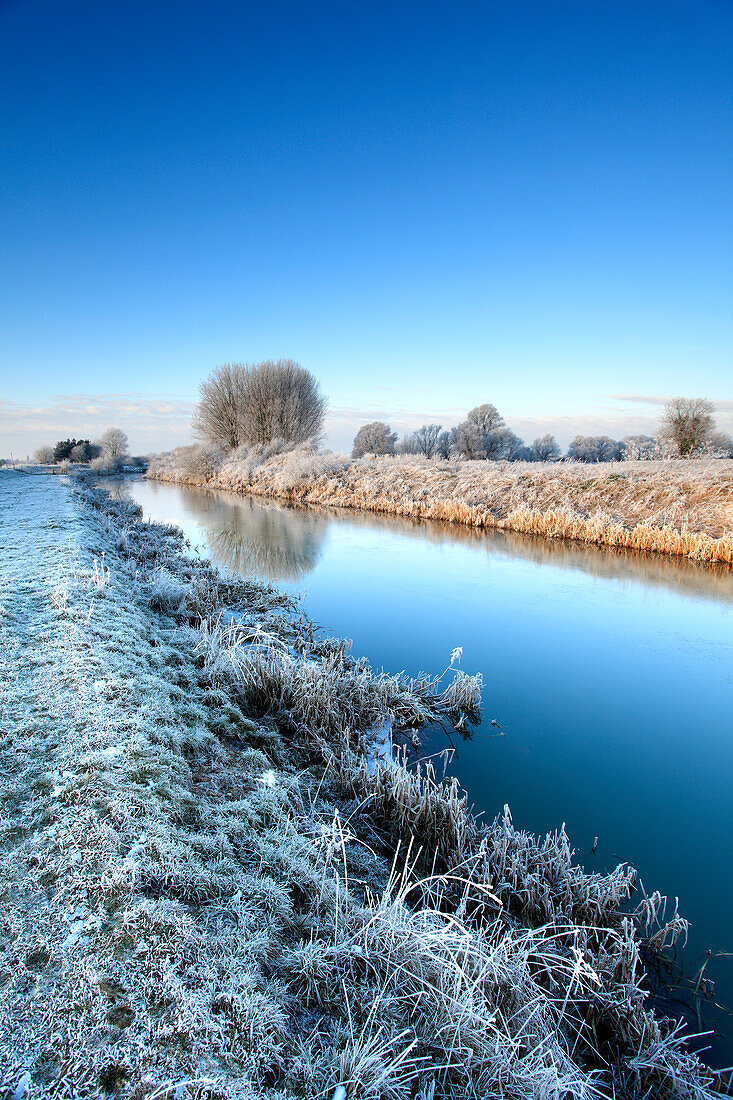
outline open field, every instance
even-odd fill
[[[475,527],[489,527],[619,548],[679,556],[698,561],[733,564],[733,460],[665,460],[591,464],[567,462],[551,463],[433,461],[409,456],[351,460],[301,447],[273,453],[273,448],[241,448],[224,460],[200,447],[182,448],[153,460],[147,477],[302,502],[444,521]]]
[[[644,899],[633,916],[628,906],[635,873],[623,865],[610,875],[587,874],[576,864],[564,831],[538,840],[514,827],[508,809],[488,827],[474,820],[457,785],[384,755],[385,733],[470,717],[478,705],[480,682],[450,670],[441,678],[380,676],[336,639],[319,638],[287,597],[266,586],[222,579],[209,564],[186,557],[176,530],[142,523],[136,507],[84,486],[74,496],[60,480],[0,472],[1,509],[15,521],[3,534],[0,600],[2,742],[0,1087],[2,1096],[235,1097],[518,1098],[707,1096],[716,1081],[685,1047],[677,1031],[645,1007],[644,962],[685,927],[677,915],[665,926],[657,898]]]

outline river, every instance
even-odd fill
[[[733,1064],[733,1018],[718,1005],[733,1004],[733,573],[711,567],[515,535],[356,513],[284,506],[225,493],[130,480],[119,489],[141,503],[145,517],[181,526],[194,549],[232,572],[265,578],[304,596],[304,609],[327,632],[353,639],[353,651],[389,671],[441,671],[455,647],[463,647],[461,668],[484,676],[484,720],[469,739],[451,738],[456,751],[449,767],[467,789],[477,811],[493,818],[508,802],[516,825],[541,834],[565,825],[579,857],[588,869],[603,870],[625,860],[636,866],[646,887],[679,899],[680,912],[691,921],[690,939],[680,956],[689,979],[705,964],[703,997],[671,992],[674,1013],[685,1014],[694,1030],[715,1028],[705,1058],[718,1067]],[[435,730],[424,743],[425,753],[446,748],[446,735]]]

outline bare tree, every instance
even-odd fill
[[[239,422],[239,429],[242,442],[251,444],[268,443],[277,438],[288,442],[304,442],[321,436],[327,403],[316,380],[311,373],[292,360],[284,359],[276,361],[269,360],[246,368]]]
[[[267,444],[278,438],[288,442],[301,442],[319,437],[322,431],[326,402],[314,377],[293,360],[268,360],[257,364],[225,364],[219,367],[200,386],[200,400],[193,417],[193,429],[197,437],[226,451],[232,450],[241,444]]]
[[[574,437],[568,448],[568,457],[580,461],[592,463],[620,460],[623,453],[623,445],[607,436],[584,436],[579,434]]]
[[[671,442],[681,456],[688,456],[702,448],[715,430],[715,421],[713,417],[714,405],[706,399],[677,397],[669,401],[664,409],[661,430],[662,437]]]
[[[659,449],[657,441],[652,437],[642,434],[625,436],[620,442],[622,449],[622,456],[624,459],[635,460],[650,459],[656,457]]]
[[[39,464],[48,464],[54,462],[54,450],[53,446],[47,445],[43,445],[36,449],[33,454],[34,461]]]
[[[451,431],[444,430],[440,433],[436,445],[436,455],[441,458],[446,460],[451,457],[453,444]]]
[[[561,449],[554,436],[548,433],[541,437],[536,438],[532,445],[532,450],[537,461],[553,461],[558,459],[561,454]]]
[[[118,428],[112,427],[105,431],[100,440],[104,458],[110,460],[121,458],[128,454],[128,438],[125,432]]]
[[[438,452],[438,442],[442,426],[436,424],[424,425],[409,435],[405,436],[399,446],[400,453],[409,454],[420,454],[430,458],[434,457]]]
[[[467,415],[467,422],[473,425],[484,435],[497,431],[505,427],[505,419],[501,416],[495,406],[487,403],[472,409]]]
[[[421,427],[414,432],[415,442],[418,452],[429,458],[433,457],[437,454],[438,441],[441,430],[441,425],[437,424],[429,424]]]
[[[242,364],[225,364],[216,368],[208,379],[200,384],[200,399],[192,420],[193,432],[198,438],[228,451],[233,450],[243,442],[241,420],[245,388],[250,369]]]
[[[378,421],[374,421],[362,426],[358,431],[355,437],[352,450],[352,457],[357,458],[369,454],[385,455],[395,453],[395,446],[397,439],[397,433],[393,432],[388,424]]]

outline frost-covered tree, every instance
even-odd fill
[[[520,439],[507,428],[503,418],[493,404],[484,404],[469,411],[465,420],[454,429],[453,448],[458,456],[468,459],[507,459],[523,445]]]
[[[568,448],[568,457],[580,461],[591,463],[614,461],[622,458],[622,445],[608,436],[584,436],[579,434],[574,437]]]
[[[436,456],[446,460],[450,458],[452,453],[452,435],[450,431],[444,429],[439,436],[436,445]]]
[[[719,431],[720,432],[713,432],[708,438],[705,445],[705,450],[710,453],[722,457],[733,457],[733,437],[727,433]]]
[[[105,431],[101,437],[100,442],[104,458],[108,460],[120,459],[124,457],[128,454],[128,438],[125,432],[120,429],[115,427],[111,427]]]
[[[460,457],[467,460],[486,459],[486,445],[485,436],[478,426],[466,420],[452,430],[454,451]]]
[[[495,461],[505,460],[514,461],[526,458],[527,450],[523,440],[508,428],[504,427],[488,433],[485,437],[486,458]]]
[[[622,449],[622,458],[631,460],[650,459],[656,456],[659,448],[657,441],[652,437],[642,434],[625,436],[620,442]]]
[[[706,399],[677,397],[669,401],[664,408],[660,433],[663,439],[672,444],[680,456],[688,456],[703,448],[715,430],[715,421],[713,417],[714,405]]]
[[[484,435],[502,429],[505,425],[505,421],[493,404],[487,403],[471,409],[467,415],[467,422],[474,426]]]
[[[42,445],[35,450],[33,454],[34,461],[38,464],[48,464],[54,462],[54,448],[49,445]]]
[[[392,431],[389,424],[379,421],[373,421],[362,426],[355,435],[352,451],[352,458],[357,458],[369,454],[383,455],[395,453],[395,446],[397,439],[397,433]]]
[[[200,399],[193,418],[193,432],[199,439],[229,452],[242,444],[254,445],[271,443],[275,439],[296,443],[318,438],[321,434],[327,404],[313,375],[294,361],[284,359],[276,361],[267,360],[257,364],[226,364],[219,367],[200,385]]]
[[[276,361],[268,360],[246,368],[239,422],[241,441],[250,445],[267,444],[278,438],[290,443],[299,443],[321,437],[327,403],[314,376],[293,360],[282,359]]]
[[[554,436],[549,433],[535,439],[532,445],[532,449],[534,457],[537,461],[554,461],[560,458],[561,454],[561,449]]]
[[[436,424],[424,425],[404,438],[399,448],[402,453],[421,454],[429,458],[434,457],[438,451],[438,442],[441,431],[441,426]]]
[[[244,401],[244,392],[248,371],[246,365],[226,363],[216,368],[209,377],[202,382],[199,388],[199,402],[194,412],[192,423],[194,435],[206,442],[227,451],[233,450],[243,442],[241,427],[241,412]]]

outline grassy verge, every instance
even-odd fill
[[[657,897],[624,916],[635,875],[623,865],[610,875],[590,875],[577,866],[564,831],[538,840],[515,828],[508,810],[489,826],[475,821],[458,786],[382,753],[385,731],[459,719],[478,705],[478,682],[450,671],[441,679],[388,677],[349,657],[346,643],[317,637],[287,599],[268,587],[224,580],[210,565],[189,559],[176,530],[143,523],[135,507],[82,487],[73,501],[63,484],[0,474],[1,505],[16,516],[13,543],[3,548],[0,781],[2,780],[0,1086],[8,1096],[231,1097],[405,1098],[707,1096],[715,1082],[671,1026],[645,1007],[642,958],[684,928],[678,917],[660,927]]]

